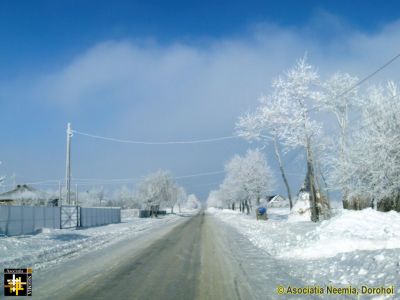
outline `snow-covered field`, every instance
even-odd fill
[[[131,238],[143,233],[177,222],[182,219],[179,215],[169,215],[159,218],[137,218],[137,210],[122,210],[122,223],[83,229],[44,229],[39,233],[35,235],[31,235],[8,237],[0,237],[0,265],[12,268],[29,266],[38,269],[57,263],[84,253],[98,249],[127,238]],[[184,213],[192,214],[196,211],[188,211]]]
[[[275,257],[285,265],[290,274],[309,284],[316,284],[325,285],[330,284],[360,286],[364,285],[373,286],[385,286],[394,285],[398,296],[400,293],[400,214],[395,212],[381,213],[368,208],[362,211],[339,211],[331,219],[317,224],[310,222],[298,222],[288,221],[288,208],[269,209],[269,221],[257,221],[254,216],[248,216],[236,211],[208,208],[207,213],[212,214],[224,222],[232,226],[268,255]]]

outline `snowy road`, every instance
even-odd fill
[[[275,290],[278,284],[289,281],[293,284],[302,285],[300,281],[293,278],[272,257],[268,257],[232,228],[211,215],[202,213],[193,217],[187,217],[185,221],[175,223],[170,226],[136,238],[118,243],[60,265],[34,277],[34,299],[203,299],[277,299]]]

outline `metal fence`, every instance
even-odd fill
[[[91,208],[81,207],[80,212],[80,227],[89,227],[121,222],[121,208]]]
[[[60,228],[60,207],[32,206],[0,206],[0,234],[9,235],[9,236],[14,235],[31,234],[42,228]]]
[[[0,206],[0,235],[14,236],[16,235],[31,234],[42,228],[51,228],[58,229],[62,228],[89,227],[121,222],[121,212],[120,208],[85,208],[73,206],[50,207],[46,206]]]

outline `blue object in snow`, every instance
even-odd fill
[[[266,208],[264,207],[259,207],[258,210],[259,215],[262,215],[266,213]]]

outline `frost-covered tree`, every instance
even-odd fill
[[[252,137],[260,137],[263,131],[267,133],[267,137],[272,138],[276,150],[277,141],[281,142],[287,150],[302,147],[305,152],[307,160],[307,172],[306,189],[310,191],[311,217],[312,221],[318,221],[319,217],[319,209],[320,205],[317,205],[317,196],[314,167],[314,162],[313,147],[321,132],[321,124],[314,120],[311,116],[311,112],[315,109],[315,105],[321,97],[321,92],[318,72],[304,58],[297,61],[296,65],[284,74],[273,81],[272,86],[272,92],[261,101],[260,105],[254,115],[250,115],[239,120],[238,127],[246,129],[238,132],[243,136]],[[288,196],[290,192],[283,170],[282,162],[280,161],[280,167],[282,176],[288,190]],[[242,126],[246,118],[250,120],[252,125]],[[275,151],[279,162],[279,152]]]
[[[245,156],[235,155],[225,166],[226,176],[220,188],[220,193],[225,194],[226,199],[230,199],[234,203],[239,203],[241,209],[243,212],[245,208],[248,214],[254,204],[258,205],[261,198],[266,196],[267,192],[271,191],[274,183],[273,175],[264,155],[258,148],[254,150],[248,150]]]
[[[114,199],[113,203],[114,205],[119,206],[123,208],[138,208],[138,204],[134,201],[133,194],[132,190],[131,190],[125,185],[118,189],[114,192]]]
[[[83,206],[94,207],[99,206],[103,206],[106,204],[104,200],[105,200],[105,194],[104,187],[102,186],[97,186],[91,188],[85,192],[79,193],[79,204]],[[72,195],[71,198],[74,199],[74,195]]]
[[[171,207],[171,211],[173,212],[173,208],[181,196],[182,190],[175,182],[173,177],[171,173],[167,171],[160,170],[147,176],[138,184],[136,188],[134,197],[137,202],[141,203],[141,208],[149,209],[151,206],[158,205],[161,207]]]
[[[345,161],[338,160],[333,171],[340,178],[339,182],[348,192],[347,206],[354,209],[361,209],[368,206],[376,206],[379,210],[386,211],[393,209],[400,211],[400,119],[399,89],[395,83],[389,82],[385,88],[379,86],[370,88],[361,111],[362,119],[360,126],[353,131],[350,141],[345,149]]]
[[[319,216],[320,212],[318,208],[316,187],[314,166],[313,145],[320,133],[322,125],[312,118],[310,113],[321,96],[319,88],[319,76],[316,70],[303,58],[298,61],[297,64],[284,75],[273,82],[274,96],[279,100],[282,120],[279,124],[281,128],[280,136],[285,146],[289,148],[293,148],[302,147],[305,151],[307,163],[307,178],[305,187],[310,193],[311,220],[315,222],[319,220]]]
[[[208,197],[207,200],[207,207],[222,208],[224,207],[224,204],[221,198],[221,192],[218,190],[214,190],[210,192]]]
[[[178,187],[175,185],[171,187],[169,191],[170,194],[167,203],[168,206],[171,207],[171,213],[174,213],[174,206],[178,203],[179,193],[180,192]]]
[[[348,140],[349,114],[355,109],[360,109],[363,103],[356,85],[358,78],[345,73],[335,73],[335,74],[322,84],[323,90],[322,96],[317,99],[320,109],[328,112],[334,115],[337,124],[339,129],[338,135],[334,135],[338,137],[339,143],[335,143],[336,147],[335,148],[332,142],[330,149],[335,150],[328,154],[333,155],[333,159],[325,154],[329,164],[340,159],[342,167],[347,159],[345,156],[346,152],[346,147]],[[348,191],[342,183],[342,177],[338,175],[335,185],[342,188],[343,205],[346,209],[346,200],[348,193]],[[324,182],[326,182],[322,169],[319,171]]]
[[[185,205],[188,198],[188,197],[184,188],[182,187],[178,187],[178,192],[176,205],[178,206],[179,213],[181,213],[181,207]]]
[[[237,134],[247,140],[251,141],[255,140],[258,141],[262,141],[264,145],[273,144],[274,150],[274,154],[277,160],[282,178],[285,185],[289,201],[290,209],[293,205],[291,190],[287,178],[282,158],[281,149],[280,134],[281,126],[278,126],[282,121],[281,117],[283,113],[279,102],[280,98],[276,98],[272,96],[262,96],[259,100],[260,104],[254,113],[247,113],[241,116],[236,124]]]
[[[189,209],[199,209],[201,207],[201,203],[200,202],[196,196],[197,195],[191,194],[190,194],[187,199],[186,207]]]

